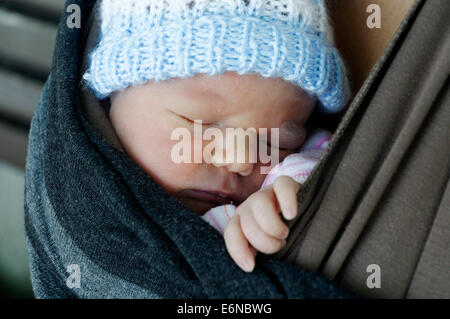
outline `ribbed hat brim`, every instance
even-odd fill
[[[309,93],[318,97],[323,112],[331,113],[340,111],[347,103],[350,93],[345,68],[337,50],[313,31],[305,29],[301,30],[275,19],[244,16],[219,16],[215,15],[176,21],[166,21],[158,26],[137,28],[119,36],[113,32],[104,34],[98,46],[91,55],[90,68],[84,76],[98,98],[105,98],[115,91],[120,91],[130,86],[135,86],[151,81],[161,81],[176,77],[187,78],[199,74],[217,75],[229,70],[241,74],[257,73],[265,77],[278,77],[294,83]]]

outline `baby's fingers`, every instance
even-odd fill
[[[259,226],[255,219],[253,214],[249,213],[245,213],[240,215],[242,231],[245,236],[248,240],[251,245],[257,250],[263,253],[268,254],[272,254],[278,251],[283,247],[285,243],[285,239],[278,239],[271,236],[265,233]]]
[[[224,232],[224,236],[226,247],[230,255],[236,264],[244,271],[249,272],[253,271],[255,264],[255,260],[256,250],[250,246],[241,229],[240,220],[240,216],[236,214],[230,221],[226,227]]]
[[[274,237],[278,239],[286,239],[289,233],[289,229],[286,225],[282,220],[280,216],[280,209],[277,203],[277,199],[271,187],[266,189],[258,192],[254,194],[252,200],[249,204],[251,207],[254,219],[255,219],[261,229],[268,235]]]
[[[273,189],[278,201],[282,214],[286,220],[290,220],[294,219],[297,215],[298,204],[297,201],[297,193],[300,188],[300,184],[296,182],[291,177],[285,176],[279,176],[275,181],[273,185]]]

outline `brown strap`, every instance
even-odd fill
[[[413,7],[390,46],[349,109],[339,127],[327,153],[299,195],[301,217],[292,224],[291,235],[285,248],[277,257],[317,272],[365,296],[394,298],[411,297],[450,298],[450,226],[449,186],[450,170],[450,102],[448,77],[450,70],[450,29],[445,12],[450,12],[450,1],[419,1]],[[381,271],[381,288],[369,288],[367,266],[377,264]]]

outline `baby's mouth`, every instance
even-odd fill
[[[238,205],[243,201],[239,197],[233,194],[227,194],[223,192],[219,191],[211,191],[203,190],[190,189],[182,191],[184,196],[197,200],[208,202],[213,204],[217,204],[217,206],[228,204]]]

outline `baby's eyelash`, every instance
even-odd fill
[[[194,126],[195,122],[195,121],[180,114],[174,113],[175,114],[180,118],[189,123],[189,125]],[[291,151],[291,149],[287,148],[278,147],[279,150],[282,151]],[[269,148],[272,148],[272,145],[267,140],[267,144]],[[202,125],[210,125],[210,123],[203,123],[202,121]],[[199,122],[198,124],[200,124]]]
[[[198,122],[199,121],[201,120],[193,120],[184,116],[180,114],[176,114],[185,121],[187,122],[192,126],[196,123],[195,121],[197,121],[197,123],[199,125],[201,124],[199,123]],[[202,120],[201,119],[202,123],[201,125],[210,125],[213,123],[206,122]]]
[[[170,110],[168,111],[177,117],[187,122],[191,125],[194,125],[194,121],[188,118],[187,117],[173,111]]]
[[[188,122],[192,125],[194,125],[195,122],[192,120],[184,116],[179,114],[178,116],[184,120]]]

